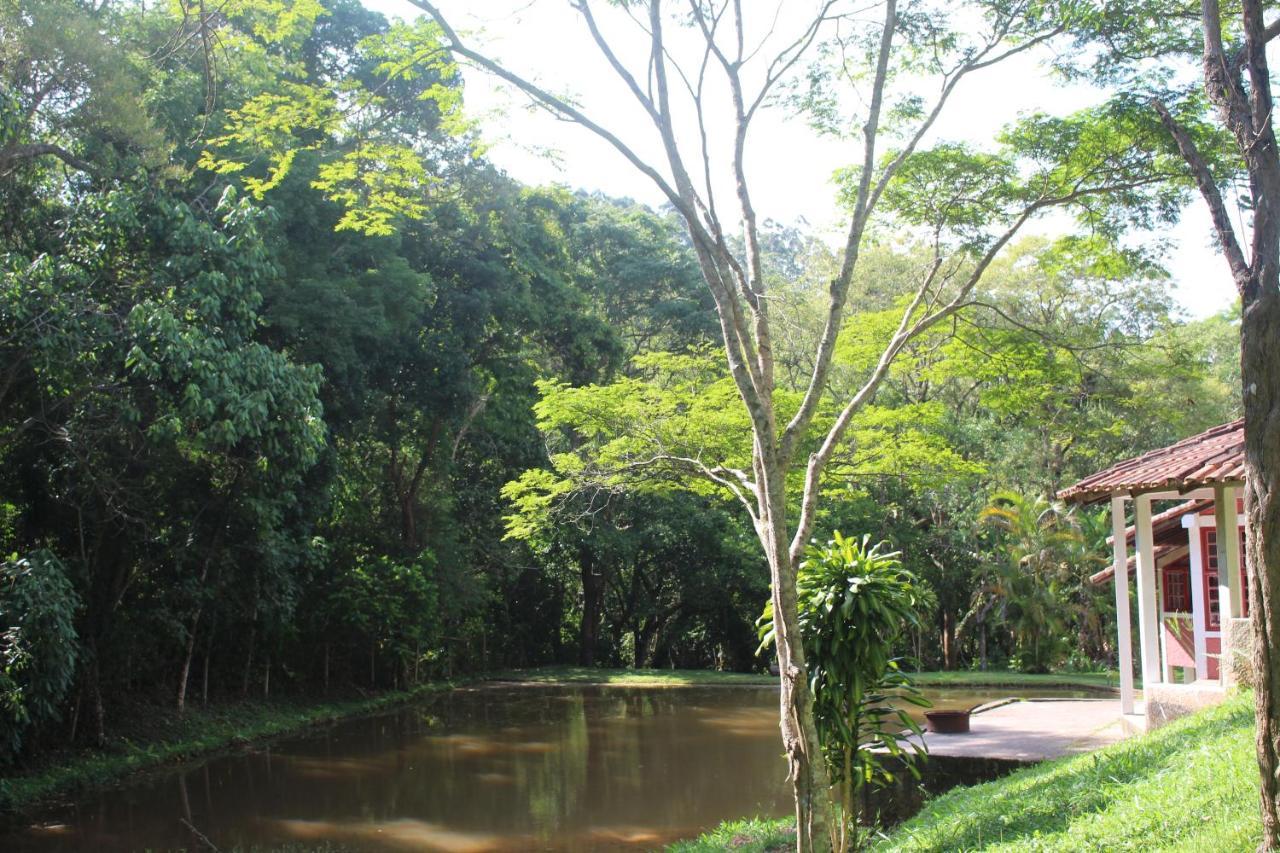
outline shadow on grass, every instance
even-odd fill
[[[1232,735],[1247,732],[1254,721],[1250,703],[1235,699],[1218,710],[1181,720],[1148,736],[1130,739],[1095,753],[1047,762],[993,783],[957,790],[937,799],[890,837],[890,847],[936,850],[974,849],[1000,841],[1007,843],[1064,832],[1080,817],[1104,812],[1121,798],[1137,796],[1132,787],[1161,774],[1169,774],[1173,780],[1193,753],[1215,743],[1225,743]]]

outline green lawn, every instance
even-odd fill
[[[615,669],[561,666],[521,670],[511,670],[493,673],[486,677],[490,680],[515,681],[546,684],[595,684],[646,687],[705,685],[747,685],[768,686],[778,684],[778,677],[762,674],[738,673],[703,670]]]
[[[983,686],[1006,687],[1041,686],[1060,686],[1098,688],[1117,688],[1119,683],[1117,672],[1085,673],[1056,673],[1034,674],[997,670],[979,671],[960,670],[911,673],[912,679],[922,686]]]
[[[635,686],[676,686],[729,684],[774,685],[778,683],[777,676],[700,670],[617,669],[559,666],[522,670],[511,670],[490,674],[487,679],[552,684],[601,684]],[[1050,686],[1108,688],[1118,686],[1116,673],[1071,673],[1029,674],[1007,671],[938,671],[911,674],[920,685],[944,687],[1009,687]]]
[[[944,852],[979,850],[1014,851],[1251,851],[1257,847],[1261,832],[1257,801],[1252,696],[1244,693],[1219,707],[1193,715],[1145,736],[1133,738],[1094,753],[1043,763],[990,783],[955,790],[934,800],[918,815],[892,832],[873,847],[874,851]],[[784,850],[787,821],[749,821],[726,825],[699,839],[669,848],[680,853]]]

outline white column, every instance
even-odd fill
[[[1137,589],[1141,667],[1144,688],[1162,681],[1159,638],[1159,604],[1156,599],[1156,574],[1154,560],[1151,502],[1150,497],[1140,495],[1135,498],[1135,540],[1137,556]]]
[[[1133,662],[1132,658],[1130,609],[1129,605],[1125,513],[1125,499],[1120,496],[1112,497],[1111,505],[1113,536],[1114,583],[1116,607],[1118,661],[1122,710],[1122,714],[1132,714],[1134,710]]]
[[[1201,546],[1201,535],[1199,525],[1199,515],[1189,514],[1182,517],[1182,526],[1188,530],[1189,544],[1189,556],[1193,630],[1194,654],[1197,680],[1208,680],[1207,653],[1207,645],[1205,633],[1205,626],[1207,622],[1207,606],[1204,589],[1204,557]]]
[[[1236,503],[1239,489],[1233,487],[1215,486],[1215,510],[1219,573],[1221,620],[1225,639],[1229,626],[1228,619],[1242,617],[1240,573],[1241,559],[1239,544],[1238,515]]]

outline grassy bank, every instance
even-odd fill
[[[564,666],[555,666],[534,669],[505,671],[491,674],[488,679],[547,684],[597,684],[650,687],[704,685],[777,685],[778,678],[773,675],[694,670],[637,669],[611,669]],[[1004,671],[932,671],[912,674],[912,678],[923,686],[946,687],[1074,687],[1101,689],[1117,687],[1118,681],[1116,673],[1064,673],[1032,674]]]
[[[669,687],[704,685],[744,685],[769,686],[778,684],[778,678],[772,675],[695,670],[637,669],[613,669],[561,666],[534,669],[502,671],[486,676],[490,680],[498,680],[545,684],[596,684],[641,687]]]
[[[252,742],[395,707],[459,685],[455,682],[436,682],[410,690],[380,693],[374,696],[335,701],[291,700],[240,703],[206,709],[192,708],[182,717],[140,705],[102,750],[70,750],[46,754],[35,767],[0,777],[0,814],[24,811],[55,797],[113,784],[132,774],[177,761],[210,754]]]
[[[1256,848],[1261,831],[1257,802],[1252,696],[1246,694],[1149,734],[1125,741],[1093,753],[1045,762],[990,783],[955,790],[936,799],[874,847],[875,851],[910,853],[977,850],[1024,851],[1164,850],[1169,851],[1248,851]],[[784,850],[787,821],[752,821],[724,826],[702,838],[670,848],[681,853]]]
[[[1117,672],[1089,673],[1055,673],[1033,674],[1000,670],[977,671],[959,670],[955,671],[937,671],[913,673],[911,678],[921,686],[954,687],[1076,687],[1095,689],[1117,688],[1119,683]]]

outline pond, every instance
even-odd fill
[[[0,832],[0,849],[11,851],[118,850],[216,847],[221,850],[293,844],[297,849],[420,850],[465,853],[544,850],[565,851],[648,850],[743,815],[784,815],[791,811],[779,740],[777,688],[730,686],[670,688],[496,685],[460,689],[396,712],[358,719],[193,765],[171,768],[49,811]],[[1017,692],[1007,689],[973,690],[950,688],[931,691],[938,706],[967,707]],[[1091,695],[1038,687],[1036,696]]]

